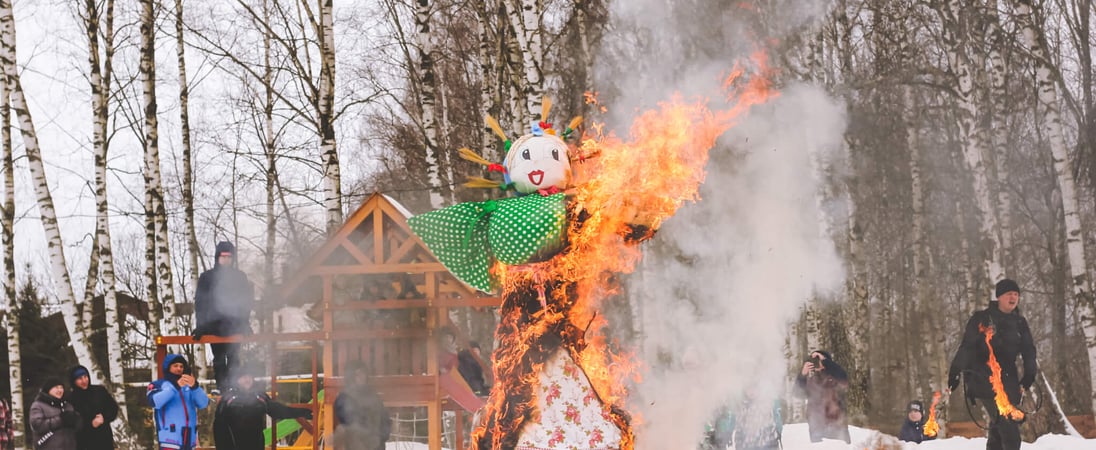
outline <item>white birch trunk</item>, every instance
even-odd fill
[[[277,182],[276,147],[274,124],[274,90],[273,86],[274,72],[271,63],[272,39],[271,30],[265,29],[263,36],[264,64],[263,80],[265,100],[263,107],[263,121],[264,147],[266,159],[266,236],[264,260],[264,278],[263,291],[274,285],[274,263],[277,241],[277,220],[275,206]],[[270,15],[269,0],[263,0],[263,14],[265,22],[270,23]]]
[[[495,60],[501,49],[495,47],[491,37],[490,26],[493,15],[493,9],[489,0],[479,0],[476,4],[479,15],[479,21],[477,25],[477,30],[479,34],[479,55],[480,71],[482,79],[480,97],[480,116],[486,118],[490,113],[492,105],[496,104],[495,95],[497,89]],[[485,121],[481,133],[481,154],[489,161],[502,161],[502,156],[498,154],[497,138]]]
[[[1072,164],[1064,136],[1056,82],[1042,31],[1042,26],[1034,22],[1030,0],[1019,0],[1015,2],[1016,16],[1021,25],[1023,38],[1030,51],[1035,67],[1037,95],[1043,118],[1041,128],[1049,143],[1056,177],[1061,194],[1064,219],[1065,243],[1074,295],[1078,305],[1087,311],[1082,327],[1087,343],[1087,349],[1090,365],[1090,381],[1096,387],[1096,309],[1087,272],[1087,260],[1084,246],[1079,202]],[[1096,390],[1093,390],[1091,400],[1092,410],[1096,412]]]
[[[183,4],[182,0],[175,0],[175,21],[177,66],[179,75],[180,121],[182,140],[182,197],[184,212],[184,224],[190,270],[189,287],[191,291],[196,288],[198,275],[206,267],[201,263],[205,260],[200,258],[201,250],[197,240],[193,190],[194,179],[193,174],[193,157],[189,119],[189,86],[185,61],[184,22]],[[206,362],[206,345],[195,345],[194,349],[196,356],[193,362],[194,373],[199,374],[204,373]]]
[[[151,201],[147,208],[151,211],[154,227],[153,239],[155,247],[155,276],[163,313],[163,320],[167,333],[175,335],[181,334],[175,312],[174,286],[170,255],[169,234],[159,157],[157,103],[155,88],[156,79],[155,70],[155,0],[142,0],[140,71],[142,75],[145,112],[145,184]]]
[[[417,64],[420,88],[421,117],[420,121],[423,133],[425,153],[426,177],[430,192],[429,196],[432,209],[438,209],[444,206],[444,199],[442,195],[442,184],[439,172],[441,168],[437,138],[437,126],[435,114],[436,102],[436,82],[433,58],[433,40],[430,27],[431,4],[430,0],[418,0],[415,17],[416,37],[416,42],[419,48]]]
[[[62,315],[68,331],[70,340],[78,361],[88,366],[91,372],[90,377],[93,382],[100,382],[104,379],[103,372],[91,352],[81,318],[77,312],[76,301],[63,250],[63,243],[51,195],[34,124],[22,89],[16,64],[16,38],[12,8],[9,0],[0,0],[0,61],[9,85],[12,107],[16,113],[32,178],[50,259],[52,275],[54,280]]]
[[[1010,180],[1007,163],[1008,133],[1007,116],[1008,108],[1005,103],[1009,97],[1007,82],[1007,75],[1010,69],[1002,51],[1008,43],[1001,26],[997,0],[987,0],[986,9],[989,14],[986,33],[989,46],[988,59],[988,68],[990,80],[990,93],[989,98],[991,110],[992,149],[995,153],[995,179],[998,208],[999,225],[1001,236],[1003,270],[1009,270],[1012,259],[1010,255],[1012,238],[1011,225],[1012,198],[1004,180]]]
[[[317,109],[320,137],[320,149],[322,156],[324,188],[324,205],[326,210],[327,230],[329,234],[337,230],[343,223],[340,166],[334,129],[335,51],[334,44],[332,0],[319,0],[320,17],[321,66]]]
[[[177,63],[179,83],[180,117],[180,123],[182,138],[182,197],[184,209],[186,239],[188,250],[188,259],[191,267],[189,285],[191,289],[196,287],[198,274],[205,268],[201,264],[201,250],[197,240],[194,216],[194,208],[193,185],[194,184],[191,136],[189,120],[189,86],[185,61],[184,23],[183,0],[175,0],[175,23]]]
[[[100,22],[96,0],[87,0],[86,4],[90,75],[89,80],[92,93],[93,131],[92,140],[95,170],[96,224],[95,254],[98,258],[101,272],[99,278],[103,289],[109,371],[109,382],[105,384],[118,404],[121,420],[112,422],[111,426],[116,437],[116,446],[125,449],[137,449],[137,440],[129,426],[122,354],[121,332],[117,310],[117,299],[115,287],[115,277],[109,220],[109,207],[107,193],[108,129],[110,86],[112,71],[113,41],[113,0],[106,0],[104,43],[105,55],[100,62],[99,35]],[[90,295],[86,307],[90,311]]]
[[[524,76],[521,95],[524,99],[525,109],[524,113],[530,122],[536,120],[540,115],[544,92],[542,68],[543,50],[540,26],[540,18],[543,12],[536,0],[505,0],[508,17],[514,30],[522,65],[522,72]],[[526,132],[530,124],[522,124],[522,131]]]
[[[978,123],[980,112],[975,86],[976,68],[967,60],[962,43],[963,39],[957,34],[958,20],[966,3],[961,0],[948,0],[945,12],[949,23],[944,27],[947,32],[945,38],[947,56],[957,81],[956,89],[960,115],[959,122],[964,160],[972,175],[980,226],[981,248],[983,256],[983,261],[990,283],[1004,278],[1001,260],[1001,246],[995,204],[991,195],[989,178],[983,156],[986,151],[986,141],[983,128]],[[989,282],[979,283],[979,292],[987,292]]]
[[[9,84],[5,75],[0,77],[0,134],[2,153],[2,172],[4,191],[3,206],[0,210],[0,247],[2,247],[3,273],[2,285],[4,296],[4,309],[1,319],[6,333],[8,358],[13,431],[13,445],[16,450],[24,450],[23,395],[20,338],[20,306],[16,297],[16,276],[14,258],[14,211],[15,205],[13,151],[11,132],[11,113],[9,102]],[[0,18],[0,22],[5,21],[5,16]],[[0,5],[5,5],[4,1],[0,1]],[[0,39],[7,39],[2,34]],[[0,68],[5,74],[6,69]]]
[[[92,322],[93,320],[93,301],[98,283],[99,263],[99,234],[97,229],[92,238],[92,243],[88,267],[86,274],[84,292],[82,299],[82,308],[80,308],[81,320],[84,328],[89,331],[89,339],[94,333]]]

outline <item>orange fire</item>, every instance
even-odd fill
[[[1001,375],[1001,368],[995,357],[994,349],[991,343],[995,328],[979,325],[979,331],[985,334],[985,341],[990,354],[987,363],[991,370],[991,374],[989,380],[992,386],[994,393],[994,399],[998,410],[1001,415],[1017,422],[1024,420],[1024,413],[1020,410],[1012,405],[1004,388]]]
[[[697,201],[699,185],[704,181],[708,152],[745,110],[776,95],[769,82],[758,75],[744,82],[743,71],[735,71],[726,83],[728,108],[712,109],[706,99],[688,102],[676,97],[640,114],[633,121],[627,139],[604,133],[598,123],[588,129],[578,154],[597,156],[574,165],[574,187],[567,190],[570,199],[567,249],[548,261],[520,266],[497,266],[492,270],[502,286],[504,300],[498,332],[498,348],[494,355],[496,384],[485,407],[485,420],[473,433],[473,448],[512,448],[523,420],[537,420],[536,399],[533,393],[548,353],[556,346],[567,350],[584,372],[605,409],[606,417],[621,429],[620,450],[634,449],[633,418],[623,408],[627,384],[639,382],[639,366],[633,355],[620,354],[603,332],[609,321],[599,313],[603,301],[618,293],[618,275],[633,271],[642,254],[635,243],[648,238],[687,201]],[[540,302],[528,300],[529,295],[547,300],[545,309],[539,309]],[[596,102],[596,94],[587,93],[587,102]]]
[[[929,410],[929,414],[923,429],[925,436],[934,437],[939,433],[939,425],[936,419],[936,409],[941,397],[940,391],[935,391],[933,394],[933,399]]]

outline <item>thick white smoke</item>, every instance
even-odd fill
[[[788,366],[783,342],[802,305],[816,293],[839,289],[844,278],[843,264],[837,257],[821,207],[822,186],[820,168],[843,167],[842,138],[846,126],[845,107],[816,86],[782,86],[780,96],[754,109],[713,148],[701,201],[683,207],[645,248],[646,259],[627,287],[638,310],[639,354],[648,369],[641,384],[632,392],[630,410],[637,415],[637,449],[694,449],[715,409],[750,390],[762,398],[783,397]],[[766,2],[766,8],[754,8],[751,2],[667,2],[663,0],[613,1],[611,33],[595,71],[615,116],[609,121],[619,128],[639,109],[678,93],[691,97],[721,98],[719,83],[734,64],[764,44],[782,41],[782,35],[807,26],[825,11],[825,1],[806,0]],[[769,55],[778,62],[783,55]]]
[[[629,290],[637,295],[641,319],[641,357],[651,368],[636,391],[633,410],[642,418],[637,445],[641,449],[691,448],[700,438],[705,423],[720,405],[749,390],[763,398],[782,397],[787,366],[783,342],[800,306],[816,292],[840,288],[844,269],[828,236],[820,203],[819,167],[838,161],[845,121],[844,108],[816,87],[797,86],[784,89],[779,97],[757,108],[722,139],[722,146],[715,149],[699,204],[686,206],[664,226],[651,246],[648,258]]]

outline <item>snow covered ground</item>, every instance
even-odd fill
[[[933,450],[983,450],[987,447],[985,437],[971,439],[960,437],[941,439],[917,444],[899,441],[896,437],[884,434],[877,431],[850,426],[852,446],[841,441],[825,440],[820,443],[810,443],[806,423],[786,424],[782,432],[784,449],[791,450],[797,449],[820,450],[874,449]],[[1043,435],[1035,443],[1023,443],[1020,450],[1096,450],[1096,439],[1087,440],[1065,435]]]
[[[957,437],[930,441],[920,444],[901,442],[895,437],[872,430],[855,427],[850,427],[852,446],[841,441],[828,440],[818,443],[810,443],[806,423],[786,424],[783,430],[783,449],[788,450],[804,449],[809,450],[847,450],[851,449],[888,450],[985,450],[986,438],[969,438]],[[1035,443],[1023,443],[1020,450],[1096,450],[1096,439],[1087,440],[1071,436],[1049,434],[1040,437]],[[385,450],[428,450],[427,444],[409,442],[389,442]],[[692,449],[665,449],[669,450],[694,450]],[[642,443],[636,447],[642,448]]]

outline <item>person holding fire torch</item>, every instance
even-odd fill
[[[973,404],[975,399],[980,399],[990,418],[986,450],[1015,450],[1020,448],[1021,442],[1019,425],[1024,421],[1024,413],[1017,408],[1023,392],[1033,384],[1037,370],[1036,349],[1027,321],[1018,310],[1020,291],[1018,284],[1010,279],[1003,279],[995,285],[995,298],[986,309],[974,313],[967,323],[961,344],[951,363],[948,385],[949,392],[958,388],[961,373],[965,382],[965,393],[967,400]],[[1023,374],[1018,373],[1016,361],[1018,355],[1023,361]]]

